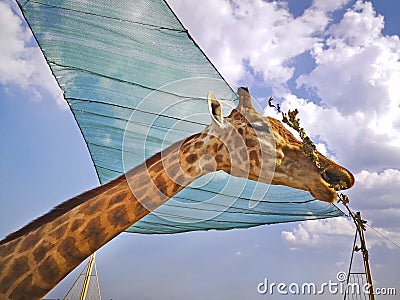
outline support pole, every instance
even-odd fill
[[[374,292],[371,273],[369,263],[369,256],[365,241],[364,231],[366,231],[366,225],[367,221],[363,220],[360,212],[356,212],[355,214],[349,209],[348,205],[349,201],[348,196],[341,194],[339,197],[341,202],[345,206],[353,220],[356,226],[357,231],[360,238],[361,245],[360,249],[362,252],[366,278],[368,284],[369,296],[369,300],[375,300]]]
[[[368,285],[369,283],[369,299],[371,300],[375,300],[374,293],[372,282],[372,278],[369,263],[369,254],[366,246],[364,232],[366,230],[365,225],[366,221],[362,220],[360,212],[357,212],[355,218],[356,216],[356,221],[358,225],[357,229],[359,233],[361,244],[361,249],[363,256],[364,266],[366,274]]]
[[[86,298],[87,292],[89,287],[90,279],[94,262],[95,257],[95,253],[93,253],[90,257],[89,263],[88,264],[82,289],[80,297],[80,300],[85,300]]]

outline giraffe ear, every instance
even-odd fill
[[[221,105],[214,95],[210,92],[208,94],[208,106],[209,110],[213,123],[215,123],[219,126],[221,126],[223,122],[222,110]]]

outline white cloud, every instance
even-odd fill
[[[24,26],[21,17],[14,12],[13,9],[19,9],[15,5],[11,8],[11,4],[4,2],[0,2],[0,28],[3,28],[0,32],[0,84],[6,86],[13,85],[17,85],[30,93],[35,101],[42,99],[42,92],[48,92],[54,98],[61,107],[67,107],[66,102],[63,100],[61,91],[58,86],[47,65],[39,48],[35,45],[31,46],[33,41],[33,37],[29,29]]]
[[[338,9],[349,0],[323,2],[317,1],[300,16],[296,18],[292,16],[284,2],[270,2],[258,0],[229,1],[219,0],[208,0],[202,1],[202,5],[196,7],[196,14],[189,13],[193,8],[191,1],[177,0],[168,1],[199,44],[228,81],[236,83],[241,80],[252,81],[251,76],[245,66],[250,67],[254,73],[261,75],[265,82],[277,90],[281,89],[294,73],[294,69],[291,65],[293,58],[311,49],[319,39],[316,34],[325,29],[329,22],[328,12]]]
[[[342,7],[350,1],[348,0],[314,0],[313,3],[313,7],[316,9],[321,10],[327,12],[333,11],[338,9]]]
[[[351,219],[342,217],[325,220],[320,220],[306,221],[298,224],[293,230],[287,231],[283,231],[281,235],[283,239],[290,245],[290,248],[298,249],[298,246],[323,249],[325,248],[336,247],[336,249],[346,248],[346,250],[353,240],[355,232],[355,225]],[[372,231],[371,227],[367,227],[366,240],[367,246],[369,249],[376,246],[385,246],[391,249],[398,249],[395,244],[400,245],[400,232],[392,231],[374,226]],[[391,241],[395,243],[394,245]]]
[[[339,268],[342,269],[346,267],[348,267],[348,262],[341,261],[337,261],[335,265]]]
[[[299,245],[311,247],[321,247],[325,245],[327,247],[339,242],[339,239],[344,237],[346,242],[350,236],[354,236],[354,231],[352,222],[345,218],[335,218],[327,220],[317,220],[307,221],[300,223],[291,231],[282,231],[282,238],[293,245]]]
[[[357,1],[353,8],[348,10],[338,24],[333,25],[328,29],[325,41],[314,45],[312,53],[316,63],[316,67],[310,74],[300,76],[297,80],[298,86],[303,86],[315,91],[326,106],[335,108],[344,116],[357,117],[361,115],[365,118],[365,129],[371,133],[366,136],[371,137],[380,135],[386,139],[386,144],[400,147],[399,127],[400,105],[400,87],[398,83],[400,79],[400,41],[398,36],[385,36],[381,33],[384,26],[384,18],[376,14],[370,2]]]
[[[355,210],[361,210],[367,219],[372,220],[374,224],[378,227],[386,228],[389,231],[400,231],[400,203],[398,195],[398,192],[400,188],[400,170],[392,169],[388,169],[381,172],[369,172],[364,170],[356,174],[355,173],[356,183],[353,189],[347,191]]]
[[[364,170],[360,172],[360,173],[356,175],[358,183],[364,186],[364,188],[369,189],[381,188],[383,187],[385,188],[389,186],[394,186],[398,190],[400,187],[400,170],[388,169],[381,173],[374,172],[370,173],[370,172]]]

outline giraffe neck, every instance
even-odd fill
[[[200,156],[204,153],[203,140],[207,135],[203,133],[195,135],[181,142],[176,143],[120,177],[104,185],[82,194],[60,205],[52,211],[29,224],[0,242],[0,299],[33,299],[42,297],[46,294],[62,279],[92,253],[180,191],[194,180],[208,172],[216,170],[211,165],[207,167],[207,162],[200,166]]]

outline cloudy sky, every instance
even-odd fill
[[[255,99],[264,107],[270,94],[282,105],[283,110],[298,107],[302,124],[317,143],[320,150],[351,170],[356,176],[356,185],[348,192],[353,210],[361,210],[369,225],[367,236],[373,277],[377,287],[395,287],[400,294],[399,277],[400,249],[387,239],[400,245],[400,134],[400,21],[398,17],[400,5],[397,0],[383,1],[317,0],[313,1],[209,0],[196,1],[168,0],[170,5],[193,37],[228,82],[249,86]],[[343,217],[325,221],[312,221],[225,232],[202,232],[165,236],[146,236],[122,234],[98,252],[97,262],[103,299],[160,299],[280,299],[282,295],[259,295],[256,286],[266,278],[271,282],[295,283],[312,282],[319,284],[334,280],[339,271],[347,271],[354,232],[352,221]],[[97,185],[96,175],[80,133],[45,62],[13,0],[2,0],[0,4],[0,131],[3,143],[0,149],[0,237],[4,236],[47,211],[57,203]],[[62,298],[79,271],[74,272],[49,294],[48,298]],[[323,299],[339,299],[343,296],[327,294]],[[275,111],[266,109],[265,114],[275,116]],[[392,295],[381,299],[395,299]]]

